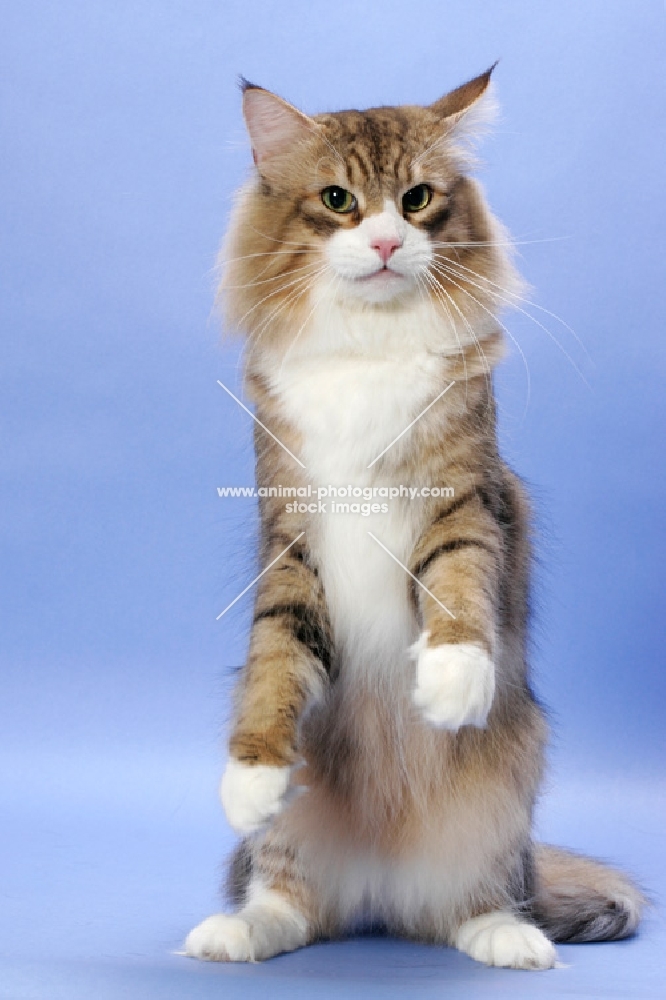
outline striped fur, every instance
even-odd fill
[[[490,80],[488,72],[428,107],[382,108],[308,117],[272,94],[247,84],[243,100],[257,171],[240,196],[226,244],[223,287],[228,319],[247,335],[246,386],[261,422],[255,430],[259,485],[453,486],[455,496],[392,500],[387,513],[329,515],[289,512],[282,497],[261,498],[261,561],[266,571],[258,584],[248,660],[238,686],[224,798],[230,819],[252,831],[233,856],[228,884],[237,915],[211,917],[190,934],[187,953],[222,960],[254,960],[377,920],[395,934],[453,945],[489,964],[548,969],[555,963],[553,940],[602,940],[634,932],[643,900],[628,878],[600,864],[531,842],[532,813],[542,774],[547,723],[529,685],[526,645],[529,620],[530,512],[524,488],[499,456],[491,372],[503,352],[498,310],[520,289],[505,232],[489,212],[478,184],[469,177],[469,133]],[[344,214],[329,208],[321,191],[332,186],[349,193]]]

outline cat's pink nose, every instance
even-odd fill
[[[386,266],[389,259],[395,250],[402,246],[402,241],[396,237],[384,238],[375,239],[371,244],[371,248],[376,250],[379,254],[383,264]]]

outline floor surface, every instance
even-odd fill
[[[281,996],[296,998],[432,996],[465,997],[666,998],[666,929],[659,901],[666,887],[663,846],[666,812],[664,784],[607,776],[575,781],[546,793],[539,810],[538,833],[543,838],[611,859],[634,872],[656,901],[637,938],[622,943],[559,947],[563,968],[541,973],[486,969],[453,950],[373,936],[321,944],[253,966],[200,963],[175,954],[189,928],[219,907],[216,893],[222,858],[232,843],[215,798],[216,775],[209,763],[193,760],[169,768],[165,762],[89,761],[33,761],[29,795],[8,766],[3,777],[5,814],[0,831],[0,850],[5,863],[0,920],[0,999],[5,1000],[161,1000]]]

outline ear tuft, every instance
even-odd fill
[[[248,90],[253,89],[263,89],[257,85],[251,82],[241,74],[239,74],[238,79],[238,85],[240,89],[243,94]]]
[[[487,89],[493,72],[498,63],[499,59],[484,73],[458,87],[429,106],[438,116],[445,118],[461,114],[466,111],[483,96]]]

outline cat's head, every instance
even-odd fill
[[[245,330],[269,335],[295,328],[321,300],[394,312],[424,300],[439,312],[442,322],[459,327],[474,311],[497,312],[501,287],[510,295],[511,276],[506,237],[490,214],[477,184],[467,176],[470,161],[467,140],[485,102],[491,69],[428,106],[385,107],[308,116],[271,92],[243,82],[243,109],[256,168],[254,180],[242,192],[225,249],[227,261],[225,283],[231,321]]]

